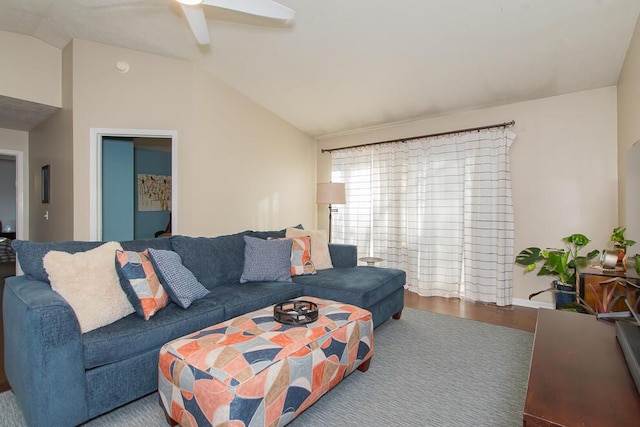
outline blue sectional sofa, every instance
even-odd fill
[[[43,256],[51,250],[75,253],[96,248],[101,242],[38,243],[25,241],[13,241],[24,275],[7,279],[3,299],[3,309],[5,336],[5,370],[10,384],[29,426],[64,426],[77,425],[157,390],[157,362],[160,347],[168,341],[239,315],[289,299],[306,295],[335,300],[363,307],[373,313],[374,327],[392,317],[399,318],[404,304],[405,271],[393,269],[357,266],[356,246],[329,244],[333,269],[319,270],[316,275],[293,277],[293,282],[267,282],[239,283],[244,261],[244,236],[267,237],[284,237],[284,231],[264,232],[247,231],[231,235],[208,238],[181,236],[158,239],[120,242],[125,250],[141,251],[148,248],[173,250],[181,256],[183,263],[210,292],[207,296],[196,301],[186,310],[171,303],[146,322],[135,314],[81,335],[79,324],[71,307],[60,295],[51,289],[43,263]]]

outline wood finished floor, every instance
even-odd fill
[[[499,307],[489,304],[468,302],[463,300],[438,297],[422,297],[414,293],[405,291],[405,306],[417,309],[493,324],[527,331],[534,332],[536,323],[537,309],[517,306]],[[4,341],[2,323],[2,316],[0,316],[0,392],[10,389],[4,371]],[[0,280],[0,291],[5,286],[3,276]],[[1,305],[2,293],[0,292],[0,311]]]
[[[482,322],[531,332],[535,331],[538,309],[519,306],[513,306],[499,307],[494,304],[478,303],[470,302],[458,299],[438,297],[422,297],[415,293],[411,292],[405,290],[405,306],[413,308]]]

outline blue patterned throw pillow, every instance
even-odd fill
[[[182,308],[186,309],[196,300],[206,296],[209,292],[182,263],[180,256],[176,252],[165,250],[161,250],[149,249],[149,257],[158,276],[161,283],[167,292],[171,300]]]
[[[248,236],[244,236],[245,244],[245,255],[243,272],[239,283],[253,282],[274,281],[282,281],[291,282],[291,258],[292,240],[266,240]]]

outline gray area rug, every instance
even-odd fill
[[[374,353],[370,369],[364,374],[357,370],[288,425],[293,427],[322,426],[456,426],[511,427],[521,425],[533,337],[532,333],[406,308],[400,321],[390,320],[376,329]],[[158,394],[154,393],[89,422],[85,426],[168,426],[158,400]],[[0,426],[22,426],[26,425],[11,391],[0,394]]]

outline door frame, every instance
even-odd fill
[[[16,174],[16,230],[16,239],[24,239],[25,226],[24,203],[24,186],[25,188],[24,179],[24,152],[16,150],[4,149],[0,148],[0,155],[10,156],[15,158]]]
[[[177,131],[171,130],[131,129],[97,128],[90,128],[90,179],[89,183],[90,189],[89,201],[90,205],[90,216],[89,220],[90,230],[89,238],[93,241],[102,241],[102,140],[106,137],[151,138],[160,138],[171,139],[172,195],[171,207],[172,211],[172,232],[177,234],[178,228],[178,150],[178,140]]]

